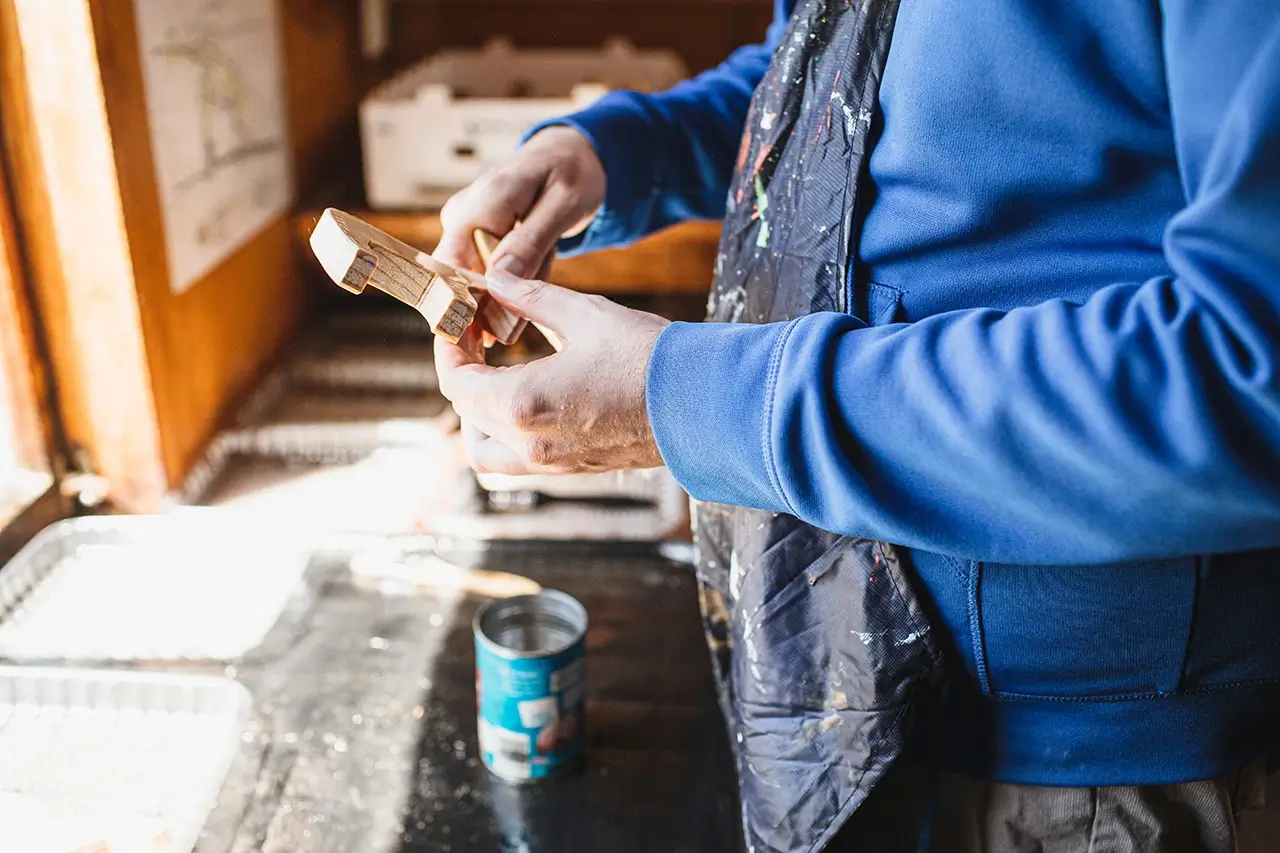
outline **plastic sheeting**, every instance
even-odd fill
[[[701,605],[723,707],[735,749],[748,849],[785,852],[821,850],[904,750],[916,698],[941,680],[938,652],[926,618],[893,545],[824,532],[788,515],[701,503],[694,506]],[[880,79],[897,10],[897,0],[812,0],[800,4],[752,103],[730,193],[708,318],[719,322],[777,322],[819,311],[856,311],[856,296],[847,285],[855,240],[858,180],[864,169]]]

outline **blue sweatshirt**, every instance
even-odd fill
[[[945,589],[949,567],[970,561],[990,565],[1116,566],[1113,598],[1148,590],[1156,620],[1179,609],[1159,587],[1174,574],[1123,569],[1142,561],[1280,547],[1280,4],[1266,0],[902,0],[880,95],[883,131],[869,159],[874,198],[863,225],[859,261],[892,305],[860,317],[830,312],[763,326],[673,323],[659,338],[648,369],[648,413],[665,462],[694,498],[789,513],[827,530],[892,542],[919,551],[925,582],[956,635],[964,632],[964,593]],[[605,164],[608,186],[605,205],[585,234],[561,247],[575,252],[622,244],[683,219],[720,216],[751,90],[762,75],[794,3],[780,0],[765,44],[742,48],[721,66],[660,95],[617,93],[565,120],[589,136]],[[1077,624],[1063,577],[1016,573],[988,603],[986,620],[1033,644],[1054,642],[1053,623]],[[1266,604],[1244,622],[1280,614],[1280,565],[1269,559],[1243,596]],[[1213,770],[1221,758],[1150,771],[1120,770],[1114,781],[1157,781]],[[1024,764],[1004,776],[1053,783],[1103,784],[1065,770],[1043,778]],[[1012,693],[1038,694],[1015,664],[1007,667]],[[1222,680],[1276,683],[1280,666]],[[1262,641],[1252,637],[1222,644],[1245,655]],[[1062,654],[1092,654],[1085,637]],[[1017,590],[1043,599],[1032,609]]]

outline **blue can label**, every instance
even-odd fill
[[[583,753],[586,680],[584,646],[581,640],[564,651],[549,657],[508,659],[477,643],[478,736],[483,760],[498,776],[512,780],[534,780],[553,775],[578,763]]]

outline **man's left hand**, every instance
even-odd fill
[[[436,337],[435,358],[442,395],[449,399],[473,437],[467,444],[471,466],[481,472],[512,474],[592,472],[661,466],[662,462],[648,420],[645,397],[645,380],[650,351],[668,321],[655,315],[626,308],[604,298],[495,272],[488,277],[490,293],[501,303],[547,332],[558,352],[537,361],[513,366],[488,366],[484,360],[484,348],[474,325],[456,345]]]

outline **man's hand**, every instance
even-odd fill
[[[558,352],[535,362],[505,367],[486,366],[483,346],[473,326],[456,346],[437,336],[434,351],[442,394],[449,399],[472,434],[467,446],[471,464],[477,471],[504,474],[592,472],[661,466],[662,462],[649,425],[645,399],[645,380],[650,351],[668,321],[658,316],[622,307],[606,299],[496,272],[489,276],[490,293],[507,307],[552,333]]]
[[[543,277],[552,260],[557,239],[584,229],[604,201],[605,179],[602,163],[588,140],[571,127],[555,126],[539,131],[501,165],[452,197],[441,212],[443,235],[433,254],[445,263],[479,272],[484,268],[471,236],[476,228],[503,237],[490,258],[492,266],[522,277]]]

